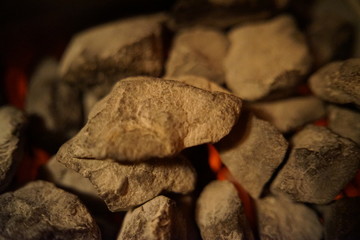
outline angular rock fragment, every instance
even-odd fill
[[[24,138],[23,133],[25,122],[26,122],[24,114],[19,110],[13,107],[8,106],[0,107],[0,192],[2,192],[8,185],[11,181],[18,165],[23,157],[24,145]]]
[[[228,133],[236,122],[240,112],[241,100],[233,95],[217,92],[210,92],[190,86],[180,82],[147,77],[137,77],[122,80],[115,85],[111,93],[94,107],[88,118],[87,124],[71,142],[71,156],[77,158],[104,159],[109,158],[119,161],[140,161],[157,157],[164,157],[171,156],[188,147],[205,143],[218,141]]]
[[[303,36],[296,28],[294,21],[290,16],[281,16],[269,21],[245,25],[235,28],[230,32],[229,36],[231,44],[227,55],[225,61],[226,82],[228,87],[237,95],[243,99],[252,101],[262,99],[266,97],[270,98],[289,95],[301,79],[301,76],[307,73],[311,65],[311,58]]]
[[[197,202],[196,215],[196,220],[201,232],[201,235],[204,240],[221,239],[234,239],[249,240],[253,239],[250,227],[245,217],[243,206],[236,189],[233,184],[227,181],[213,181],[205,187]]]
[[[227,51],[228,45],[228,41],[226,37],[222,32],[208,28],[199,28],[199,27],[181,31],[175,38],[166,67],[166,78],[170,78],[174,76],[190,75],[201,76],[219,84],[224,83],[224,78],[223,61]]]
[[[243,113],[238,123],[233,129],[229,135],[227,136],[219,143],[218,148],[222,161],[232,174],[235,179],[246,189],[251,196],[255,198],[260,197],[264,186],[270,179],[283,160],[287,151],[288,143],[278,130],[268,122],[260,119],[248,113],[247,114]]]
[[[57,188],[53,184],[43,181],[38,181],[30,183],[14,192],[10,192],[0,195],[0,203],[1,207],[0,216],[0,239],[22,239],[26,240],[53,239],[65,240],[70,239],[101,239],[99,230],[95,222],[85,207],[76,196]]]
[[[360,106],[360,58],[356,58],[343,61],[333,62],[324,66],[312,75],[309,82],[311,90],[318,96],[323,99],[327,101],[341,104],[350,103],[354,103]]]
[[[333,200],[336,196],[355,175],[359,168],[360,156],[360,149],[355,143],[348,139],[341,137],[324,127],[320,127],[312,125],[309,125],[292,137],[293,148],[287,162],[276,177],[272,185],[272,189],[275,193],[279,191],[286,194],[292,199],[296,201],[323,204],[327,203]]]
[[[229,91],[223,88],[217,84],[203,77],[192,75],[181,75],[183,76],[175,77],[171,77],[171,80],[176,80],[187,84],[192,86],[206,90],[212,92],[219,91],[217,92],[222,92],[226,93],[231,94]]]
[[[288,199],[280,196],[276,197],[277,198],[270,196],[263,199],[256,200],[259,235],[261,240],[286,240],[290,239],[295,240],[318,240],[322,239],[323,228],[315,212],[308,208],[304,205],[292,202]]]
[[[340,107],[332,105],[327,108],[328,114],[328,123],[329,123],[328,127],[334,132],[342,136],[350,139],[360,145],[360,112],[358,111]]]
[[[307,123],[311,122],[320,118],[325,115],[325,107],[322,101],[318,98],[311,96],[305,96],[303,97],[295,97],[283,100],[279,100],[271,102],[257,103],[252,104],[251,108],[257,116],[270,122],[279,130],[284,133],[295,130],[297,128],[302,126]]]

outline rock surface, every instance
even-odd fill
[[[216,91],[231,94],[230,92],[217,84],[203,77],[192,75],[181,75],[183,76],[175,77],[170,77],[171,80],[176,80],[187,84],[192,86],[206,90],[211,92],[215,92]]]
[[[342,104],[350,103],[354,103],[360,106],[360,58],[355,58],[344,61],[333,62],[326,65],[320,69],[312,75],[309,82],[311,90],[318,96],[323,99],[330,102]]]
[[[243,206],[236,189],[233,184],[227,181],[213,181],[206,186],[198,199],[196,210],[196,220],[201,232],[201,235],[204,240],[227,239],[232,240],[249,240],[253,239],[252,233],[245,217]]]
[[[224,78],[223,61],[226,54],[229,42],[226,37],[222,32],[208,28],[197,28],[186,29],[176,35],[174,41],[166,67],[166,78],[170,78],[174,76],[191,75],[201,76],[219,84],[224,83]]]
[[[11,181],[18,165],[22,159],[24,148],[24,140],[23,131],[26,120],[24,114],[19,110],[13,107],[8,106],[0,107],[0,192],[2,192],[8,185]]]
[[[323,204],[327,203],[333,200],[336,196],[355,175],[359,168],[360,156],[360,149],[355,143],[332,132],[328,128],[309,125],[292,137],[292,142],[293,146],[288,161],[276,177],[272,185],[273,192],[281,191],[286,194],[292,199],[296,201]]]
[[[229,34],[230,42],[230,47],[227,55],[225,59],[225,64],[226,82],[229,88],[237,95],[243,99],[251,101],[262,99],[266,97],[277,97],[290,94],[292,89],[300,82],[301,76],[307,73],[311,65],[311,58],[303,36],[296,28],[294,21],[290,16],[281,16],[265,22],[248,24],[237,27],[231,30]]]
[[[295,130],[300,127],[307,123],[317,120],[325,115],[325,107],[322,101],[318,98],[311,96],[305,96],[301,97],[295,97],[287,99],[270,102],[259,103],[255,103],[251,105],[251,109],[255,112],[256,115],[262,119],[266,120],[273,124],[277,129],[284,133]]]
[[[230,134],[220,141],[219,145],[217,146],[223,163],[229,170],[233,176],[248,192],[252,197],[256,198],[261,195],[264,185],[268,182],[275,171],[284,159],[288,145],[288,143],[278,130],[268,122],[260,119],[249,113],[242,113],[241,117],[238,123],[233,129]]]
[[[72,148],[71,156],[75,158],[102,159],[110,158],[119,161],[141,161],[157,157],[166,157],[174,155],[185,148],[205,143],[216,142],[229,133],[239,116],[241,105],[241,100],[233,95],[217,92],[210,92],[190,86],[180,82],[147,77],[136,77],[122,80],[115,85],[111,93],[94,107],[88,118],[87,124],[71,142]]]
[[[43,181],[38,181],[30,183],[14,192],[10,192],[0,195],[0,203],[1,207],[0,216],[0,239],[22,239],[26,240],[53,239],[65,240],[70,239],[101,239],[99,229],[86,208],[77,197],[71,194],[57,188],[53,184]]]

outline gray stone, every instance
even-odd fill
[[[0,192],[2,192],[10,183],[21,160],[22,160],[24,148],[24,136],[23,131],[26,120],[24,114],[19,110],[13,107],[8,106],[4,106],[0,108]]]
[[[206,90],[211,92],[215,92],[215,91],[231,94],[230,92],[217,84],[211,81],[210,81],[206,78],[198,76],[192,75],[181,75],[183,76],[175,77],[168,77],[172,80],[176,80],[187,84],[192,86]]]
[[[252,235],[250,227],[245,217],[243,206],[236,189],[233,184],[227,181],[213,181],[205,187],[197,201],[196,214],[196,220],[200,229],[201,235],[204,240],[226,239],[231,240],[249,240],[254,239]]]
[[[274,197],[270,196],[256,201],[259,235],[262,240],[305,240],[322,240],[323,228],[315,212],[304,205],[296,203],[294,203],[288,199],[282,196]]]
[[[289,16],[281,16],[265,22],[242,25],[231,30],[229,34],[230,42],[230,47],[224,62],[227,86],[237,95],[243,99],[251,101],[266,98],[271,98],[289,95],[301,79],[302,75],[306,74],[311,66],[311,57],[303,36],[299,30],[297,30],[293,19]]]
[[[342,136],[350,139],[360,145],[360,112],[358,111],[345,108],[333,105],[332,105],[327,108],[328,114],[328,127],[334,132]]]
[[[57,188],[53,184],[43,181],[38,181],[30,183],[14,192],[10,192],[0,195],[0,203],[1,207],[0,216],[0,239],[22,239],[26,240],[53,239],[61,239],[65,240],[70,239],[101,239],[99,230],[95,222],[85,207],[76,196]]]
[[[352,141],[346,138],[341,137],[324,127],[320,127],[313,125],[309,125],[293,136],[292,141],[293,146],[288,161],[276,177],[272,185],[272,191],[276,192],[280,191],[286,194],[292,199],[296,201],[323,204],[327,203],[333,200],[336,196],[355,175],[359,168],[360,158],[360,148]]]
[[[201,76],[219,84],[224,83],[224,78],[223,61],[226,54],[229,43],[224,33],[210,28],[201,28],[193,28],[181,31],[175,37],[168,61],[166,67],[166,74],[165,78],[169,78],[184,75],[192,75]]]
[[[322,101],[318,98],[311,96],[303,96],[301,97],[293,97],[288,99],[273,101],[271,102],[255,103],[251,105],[251,109],[255,112],[256,115],[262,119],[266,120],[273,124],[277,129],[284,133],[295,130],[305,124],[319,119],[325,115],[325,107]]]
[[[205,143],[216,142],[229,133],[239,116],[241,105],[241,100],[233,95],[217,92],[210,92],[190,86],[180,82],[147,77],[135,77],[119,81],[108,96],[96,104],[88,118],[88,122],[80,132],[71,141],[72,148],[71,156],[75,158],[100,159],[110,158],[119,161],[141,161],[155,157],[166,157],[174,155],[185,148]]]
[[[348,103],[354,103],[360,106],[360,58],[356,58],[343,61],[333,62],[324,66],[312,75],[309,82],[311,90],[318,96],[323,99],[330,102],[343,104]]]
[[[256,198],[260,197],[264,186],[270,179],[283,160],[287,151],[288,143],[278,130],[268,122],[260,119],[251,114],[247,114],[243,113],[238,123],[233,129],[230,134],[220,141],[220,144],[217,146],[223,163],[229,170],[233,176],[247,191],[252,197]]]

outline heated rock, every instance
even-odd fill
[[[272,102],[256,103],[251,105],[251,109],[255,112],[257,116],[270,122],[278,129],[282,132],[287,132],[292,131],[302,126],[307,123],[311,122],[320,118],[325,115],[325,108],[323,102],[319,99],[315,97],[311,96],[305,96],[303,97],[295,97],[283,100],[274,101]]]
[[[290,94],[292,90],[301,80],[301,76],[307,73],[310,67],[311,60],[310,55],[303,36],[296,28],[294,21],[290,16],[281,16],[266,22],[248,24],[237,27],[231,30],[229,36],[231,44],[227,55],[225,61],[226,83],[231,90],[240,97],[246,100],[256,100],[268,97],[277,97]]]
[[[188,147],[205,143],[218,141],[228,133],[236,122],[241,109],[241,100],[233,95],[217,92],[210,92],[190,86],[180,82],[146,77],[137,77],[122,80],[117,83],[110,94],[96,105],[90,114],[86,125],[71,142],[71,156],[77,158],[105,159],[109,158],[119,161],[140,161],[156,157],[165,157],[173,155]]]
[[[280,191],[287,194],[291,198],[296,201],[322,204],[332,201],[336,196],[355,175],[359,168],[360,154],[360,150],[356,144],[349,139],[341,137],[324,127],[320,127],[312,125],[309,125],[292,137],[292,141],[293,147],[288,160],[275,179],[272,185],[272,190],[275,192]]]
[[[101,239],[99,229],[86,208],[77,197],[60,189],[56,188],[53,184],[42,181],[38,181],[30,183],[14,192],[10,192],[0,195],[0,203],[1,207],[0,216],[0,239],[22,239],[27,240],[50,239],[87,239]]]
[[[176,80],[187,84],[192,86],[206,90],[212,92],[216,91],[231,94],[230,92],[217,84],[203,77],[192,75],[183,75],[181,76],[177,77],[173,77],[169,78],[172,80]]]
[[[193,28],[191,29],[184,30],[177,34],[174,41],[166,67],[166,77],[169,78],[184,75],[192,75],[201,76],[220,84],[224,82],[223,62],[228,46],[228,41],[225,35],[221,32],[216,30],[204,28]]]
[[[345,137],[349,138],[355,142],[359,145],[360,145],[360,112],[358,111],[332,105],[328,107],[328,118],[329,128],[336,133],[344,137]]]
[[[22,158],[24,149],[24,137],[23,132],[25,121],[25,117],[23,113],[19,110],[13,107],[8,106],[0,107],[0,192],[4,190],[9,184],[13,177],[18,165]]]
[[[323,228],[319,221],[317,216],[314,211],[311,210],[304,205],[291,202],[290,200],[283,197],[274,197],[270,196],[256,201],[259,235],[262,240],[286,240],[290,239],[295,240],[318,240],[322,239]]]
[[[312,90],[316,95],[325,100],[331,102],[343,104],[348,103],[354,103],[360,106],[360,58],[355,59],[349,59],[345,61],[332,62],[332,63],[326,65],[313,74],[310,79],[310,86]]]
[[[249,240],[253,239],[250,227],[245,217],[243,206],[236,189],[233,184],[227,181],[213,181],[205,187],[197,202],[196,215],[196,220],[201,232],[201,235],[204,240],[219,239],[234,239]]]
[[[243,113],[238,123],[233,129],[229,135],[222,140],[218,146],[218,148],[222,161],[227,167],[237,181],[249,192],[252,197],[256,198],[261,195],[264,185],[268,182],[275,171],[283,160],[288,146],[288,143],[278,130],[268,122],[257,118],[251,114]]]

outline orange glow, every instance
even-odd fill
[[[10,104],[15,106],[19,108],[19,109],[23,109],[24,107],[27,89],[27,77],[23,69],[22,69],[18,67],[9,67],[5,75],[5,83],[7,98]]]
[[[207,147],[208,145],[209,162],[209,165],[212,171],[214,172],[218,172],[222,167],[222,163],[219,154],[215,148],[212,144],[208,144]]]
[[[318,126],[327,126],[328,124],[328,123],[327,119],[323,118],[321,119],[320,119],[314,122],[315,125]]]
[[[336,196],[335,200],[338,200],[342,198],[349,197],[356,197],[360,196],[360,171],[358,171],[354,179],[348,183],[342,191],[341,193]]]
[[[301,85],[296,88],[296,92],[300,95],[307,95],[311,94],[311,91],[308,85],[309,84],[303,84]]]

